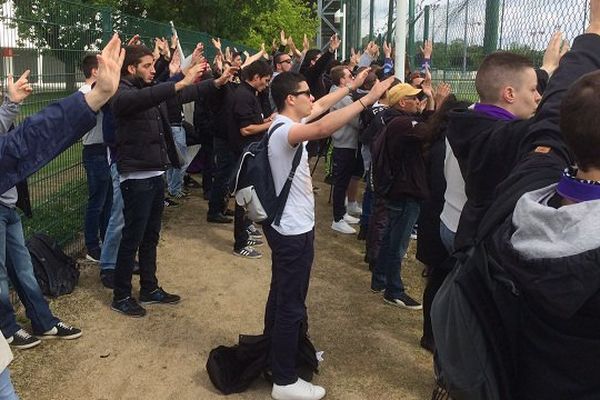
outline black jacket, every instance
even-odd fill
[[[304,76],[313,96],[317,100],[324,96],[328,93],[323,82],[322,77],[328,65],[334,57],[333,53],[329,51],[325,51],[314,65],[310,66],[310,60],[305,60],[299,72]]]
[[[590,51],[600,39],[595,35],[582,35],[575,40],[572,50],[562,59],[559,67],[549,82],[535,116],[531,120],[513,121],[509,122],[498,120],[470,110],[459,110],[451,112],[447,135],[449,142],[458,161],[465,183],[465,191],[468,199],[463,208],[455,241],[455,248],[465,247],[473,244],[480,222],[494,200],[498,195],[502,196],[502,189],[497,186],[505,180],[516,165],[539,146],[547,146],[554,150],[555,154],[539,156],[548,158],[559,157],[568,158],[563,168],[571,161],[558,129],[559,110],[562,97],[572,82],[582,75],[593,70],[591,66],[600,60],[599,56]],[[538,74],[539,84],[543,84],[544,74]],[[557,171],[553,170],[549,173],[556,177]],[[530,160],[534,165],[539,161]]]
[[[172,135],[166,104],[166,100],[177,97],[181,104],[196,100],[203,94],[217,92],[213,80],[204,81],[197,85],[191,85],[178,92],[175,91],[175,82],[169,82],[152,85],[145,85],[141,80],[123,78],[120,83],[118,91],[111,100],[111,107],[117,122],[117,140],[118,156],[117,165],[120,173],[143,171],[158,171],[167,169],[172,165],[179,168],[179,162]]]

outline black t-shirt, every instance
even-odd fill
[[[261,124],[264,122],[264,118],[261,105],[255,89],[246,82],[242,82],[235,93],[232,104],[232,120],[230,136],[230,144],[232,144],[232,150],[237,153],[241,153],[244,147],[250,143],[261,140],[266,130],[258,134],[243,137],[239,130],[250,125]]]

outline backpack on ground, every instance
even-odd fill
[[[236,203],[246,209],[250,220],[258,223],[279,225],[295,173],[300,161],[304,146],[303,144],[299,144],[293,160],[289,175],[279,195],[277,195],[268,156],[268,145],[269,139],[273,132],[284,124],[280,123],[270,129],[261,140],[250,144],[246,147],[235,169],[230,185],[231,193],[235,195]]]
[[[211,350],[206,365],[206,369],[213,385],[223,394],[240,393],[244,391],[263,373],[266,380],[271,381],[270,368],[270,351],[271,341],[269,335],[239,335],[239,344],[232,346],[219,346]],[[302,323],[299,339],[298,350],[296,365],[298,376],[308,382],[312,381],[313,374],[318,372],[318,362],[315,349],[306,333],[307,325]]]
[[[65,254],[56,241],[47,235],[42,233],[36,233],[27,241],[26,245],[30,254],[34,272],[37,281],[43,294],[48,296],[55,297],[62,295],[71,293],[74,289],[78,282],[80,273],[76,261],[71,257]]]

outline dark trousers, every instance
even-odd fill
[[[299,335],[301,324],[307,317],[307,312],[305,302],[309,284],[310,273],[314,257],[314,229],[304,234],[289,236],[281,235],[270,226],[264,226],[264,232],[272,253],[272,275],[269,294],[266,306],[264,333],[271,335],[271,365],[274,384],[282,385],[293,384],[298,378],[296,367],[296,363]]]
[[[203,161],[202,178],[202,188],[204,194],[210,194],[212,189],[214,177],[214,167],[213,144],[211,143],[202,146],[200,150],[201,156]]]
[[[90,145],[83,148],[82,160],[86,172],[88,192],[88,198],[84,221],[84,231],[85,243],[88,251],[96,250],[100,248],[100,240],[104,241],[104,237],[110,216],[112,204],[112,180],[110,171],[110,167],[108,163],[106,149],[105,145]]]
[[[345,199],[348,187],[356,166],[357,158],[357,150],[355,149],[338,148],[334,147],[333,152],[333,200],[333,215],[334,221],[340,221],[346,213]]]
[[[158,281],[156,277],[156,264],[157,248],[161,226],[161,220],[164,204],[164,182],[162,176],[145,179],[129,179],[120,184],[124,205],[123,213],[124,223],[115,272],[115,278],[114,299],[118,301],[130,296],[132,288],[131,281],[136,251],[139,259],[141,292],[150,293],[158,287]]]
[[[214,178],[209,202],[208,215],[214,215],[225,211],[226,201],[228,197],[228,185],[236,160],[235,154],[230,149],[226,140],[219,138],[214,138],[214,145],[213,150],[215,167],[214,172]]]
[[[246,212],[244,208],[240,206],[236,203],[235,207],[234,220],[234,250],[239,250],[245,247],[249,238],[249,233],[248,235],[247,229],[252,222],[246,217]]]
[[[433,340],[433,335],[430,315],[432,303],[434,298],[450,271],[448,269],[437,267],[430,267],[428,270],[428,275],[425,289],[423,295],[423,314],[424,318],[423,323],[423,335],[426,339]]]

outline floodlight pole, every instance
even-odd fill
[[[395,62],[394,66],[396,75],[397,78],[404,82],[405,78],[406,43],[408,6],[408,0],[397,0],[396,11],[397,9],[396,25],[395,29],[396,33],[395,40]]]

